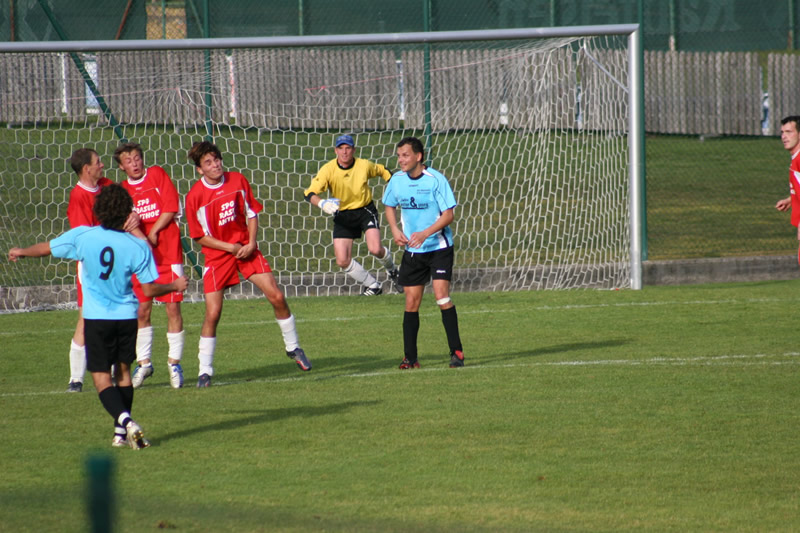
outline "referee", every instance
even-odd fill
[[[334,142],[336,158],[323,165],[304,193],[305,199],[328,215],[333,215],[333,240],[336,263],[349,276],[362,285],[361,295],[380,295],[383,291],[380,282],[356,260],[351,257],[354,240],[364,235],[370,254],[381,260],[397,292],[403,293],[403,288],[397,282],[399,274],[388,248],[381,243],[379,217],[368,183],[368,179],[380,177],[388,182],[392,175],[383,165],[355,157],[354,141],[352,135],[339,135]],[[329,196],[326,200],[319,196],[327,191]]]

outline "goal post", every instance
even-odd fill
[[[423,138],[427,163],[447,175],[458,200],[454,230],[456,249],[454,290],[517,290],[577,288],[641,288],[643,134],[639,27],[626,25],[389,34],[217,39],[35,42],[0,43],[0,143],[3,165],[0,191],[0,248],[48,240],[67,229],[66,203],[77,178],[66,161],[75,149],[86,146],[97,150],[113,182],[125,179],[110,156],[123,139],[142,144],[146,164],[163,166],[184,196],[198,176],[185,154],[193,142],[209,137],[221,147],[225,168],[246,174],[265,210],[259,218],[259,245],[288,296],[356,294],[359,288],[335,265],[329,220],[303,200],[302,193],[321,165],[334,158],[333,139],[343,132],[355,136],[356,155],[396,169],[395,144],[409,134]],[[74,300],[74,267],[65,261],[49,258],[0,263],[0,311],[27,310],[70,305]],[[370,258],[362,240],[353,252],[384,280],[386,276]],[[399,262],[400,254],[384,221],[382,234]],[[234,288],[229,297],[253,296],[250,283]],[[383,183],[371,182],[379,212]],[[187,240],[192,258],[200,250]],[[187,260],[187,274],[199,278]],[[95,87],[87,92],[87,74]]]

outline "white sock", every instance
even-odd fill
[[[298,335],[297,335],[294,316],[290,314],[290,317],[283,319],[276,319],[277,322],[281,330],[285,346],[286,352],[291,352],[299,347]]]
[[[374,277],[355,260],[351,260],[350,265],[346,268],[344,270],[346,274],[359,283],[366,287],[379,287],[380,285]]]
[[[70,362],[70,382],[83,382],[84,377],[86,370],[86,357],[85,346],[80,346],[73,341],[71,342],[69,358]]]
[[[384,247],[385,255],[381,260],[383,263],[385,270],[389,271],[395,268],[395,265],[392,258],[390,251],[388,247]]]
[[[207,374],[213,377],[213,363],[216,341],[216,337],[202,337],[201,335],[199,342],[199,349],[198,353],[199,365],[199,370],[198,375]]]
[[[179,361],[182,359],[182,355],[184,346],[185,331],[179,331],[181,332],[172,333],[168,332],[167,335],[168,347],[169,345],[168,358]]]
[[[150,327],[139,328],[137,332],[136,348],[137,362],[140,362],[147,359],[151,359],[152,352],[153,332],[153,326],[148,326]]]
[[[124,428],[126,426],[128,422],[132,421],[132,419],[130,413],[126,411],[123,411],[119,416],[117,420],[117,422],[120,426]],[[116,434],[116,429],[115,432]]]

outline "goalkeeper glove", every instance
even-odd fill
[[[331,198],[329,199],[321,200],[318,205],[320,209],[327,214],[332,215],[336,214],[339,209],[339,199],[335,198]]]

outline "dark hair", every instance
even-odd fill
[[[193,144],[188,153],[188,158],[193,161],[196,167],[200,167],[200,160],[206,155],[210,153],[214,155],[219,159],[222,160],[222,155],[218,147],[214,144],[208,141],[198,141]]]
[[[792,115],[786,117],[781,120],[781,125],[785,125],[790,122],[794,122],[795,126],[795,127],[799,132],[800,130],[800,115]]]
[[[92,164],[93,155],[98,155],[95,150],[88,148],[80,148],[73,153],[69,160],[70,165],[77,175],[80,176],[83,167]]]
[[[120,185],[115,184],[111,184],[102,188],[96,198],[93,209],[95,215],[99,220],[103,228],[117,230],[122,230],[127,219],[133,209],[133,201],[127,190]]]
[[[414,153],[418,153],[422,154],[422,160],[424,160],[424,148],[422,142],[418,138],[409,136],[404,138],[400,140],[396,146],[398,148],[405,145],[409,145]]]
[[[128,142],[122,144],[116,148],[113,154],[113,158],[115,162],[119,165],[121,162],[121,155],[124,153],[130,153],[136,151],[138,152],[140,157],[143,158],[143,151],[141,147],[138,143],[132,142]]]

